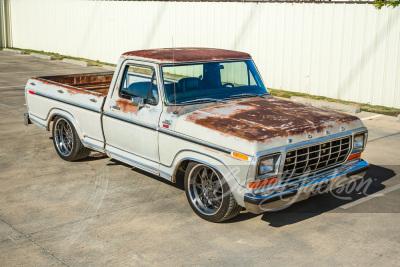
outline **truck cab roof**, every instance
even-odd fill
[[[249,59],[252,57],[247,53],[230,50],[210,48],[194,48],[165,48],[133,51],[124,53],[121,57],[126,58],[131,58],[139,60],[150,61],[158,63],[181,63],[196,62],[213,61],[230,60],[245,59]]]

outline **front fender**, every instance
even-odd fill
[[[245,186],[245,180],[241,178],[241,172],[247,172],[247,170],[240,170],[237,165],[232,165],[214,156],[204,153],[198,151],[186,150],[182,150],[176,155],[171,168],[174,170],[173,175],[173,180],[180,165],[183,161],[188,160],[201,163],[211,167],[215,169],[224,176],[224,177],[227,182],[232,193],[239,205],[244,206],[244,195],[249,192]]]

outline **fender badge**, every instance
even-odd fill
[[[292,139],[288,139],[288,143],[292,143],[294,141]]]
[[[343,131],[346,129],[344,127],[340,127],[340,130]]]
[[[169,120],[164,120],[162,123],[166,125],[170,125],[173,123]]]
[[[308,138],[312,138],[312,135],[310,134],[309,133]]]
[[[330,131],[327,130],[326,132],[325,130],[325,134],[328,135],[330,134]]]

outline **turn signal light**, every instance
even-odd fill
[[[276,177],[272,177],[274,178],[271,178],[256,182],[249,182],[249,188],[253,188],[251,189],[263,187],[269,185],[276,183],[277,183],[278,178]]]
[[[241,154],[237,152],[233,152],[232,155],[233,156],[240,159],[247,160],[249,159],[249,157],[243,154]]]
[[[30,90],[27,92],[30,94],[34,94],[34,91]]]
[[[347,160],[348,161],[352,161],[350,160],[356,159],[361,157],[361,153],[357,153],[357,154],[350,155]]]

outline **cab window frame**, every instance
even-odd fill
[[[148,103],[148,98],[143,98],[146,105],[157,106],[161,102],[160,99],[160,92],[159,83],[157,79],[157,72],[155,67],[150,65],[144,65],[133,63],[128,63],[130,62],[126,63],[122,72],[122,75],[118,92],[118,97],[124,99],[128,99],[126,100],[132,101],[132,99],[130,98],[123,97],[121,94],[124,88],[124,83],[126,82],[126,78],[130,67],[136,67],[144,69],[149,69],[147,70],[151,71],[150,78],[150,84],[154,84],[148,88],[147,95],[153,86],[155,86],[157,91],[157,100],[154,104],[154,102]],[[142,73],[138,72],[136,73],[140,74]],[[134,97],[134,95],[131,96]]]

